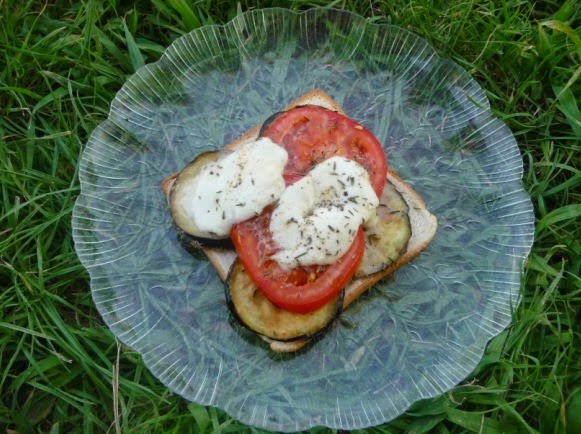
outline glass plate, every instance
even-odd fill
[[[92,296],[104,320],[118,338],[141,354],[147,366],[169,389],[196,403],[219,407],[246,424],[274,430],[300,430],[318,425],[347,429],[377,425],[397,417],[414,402],[443,393],[464,379],[478,364],[488,341],[510,324],[512,311],[518,302],[522,269],[534,236],[532,202],[521,186],[522,159],[514,138],[504,124],[492,116],[484,92],[466,72],[453,62],[440,57],[424,40],[394,25],[375,25],[354,14],[329,8],[296,13],[279,8],[246,12],[224,26],[205,26],[175,41],[160,60],[137,71],[114,98],[109,118],[93,132],[82,158],[80,172],[81,192],[73,212],[74,238],[78,255],[90,274]],[[384,145],[390,166],[413,186],[439,220],[437,234],[425,252],[390,278],[377,285],[342,315],[336,326],[315,344],[294,355],[274,355],[258,339],[234,323],[226,305],[223,284],[204,257],[190,255],[180,247],[160,187],[162,180],[182,167],[201,151],[218,149],[314,87],[327,91],[352,117],[374,132]]]

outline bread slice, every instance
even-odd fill
[[[403,197],[409,209],[408,214],[411,227],[411,235],[405,252],[393,263],[384,270],[359,278],[354,278],[345,290],[343,309],[347,307],[368,289],[380,280],[393,272],[417,256],[429,243],[435,234],[437,226],[437,218],[427,210],[423,201],[415,191],[392,170],[388,170],[387,181],[391,183]],[[227,278],[228,273],[237,256],[236,250],[217,247],[203,247],[204,252],[220,277],[224,282]],[[302,105],[318,105],[347,116],[341,108],[330,96],[320,89],[316,89],[305,94],[282,109],[284,111]],[[296,351],[308,343],[309,339],[290,341],[280,341],[264,338],[270,345],[271,350],[278,352],[291,352]],[[262,125],[258,125],[229,144],[224,148],[233,149],[240,147],[257,139]],[[162,185],[162,191],[168,196],[177,173],[165,179]]]

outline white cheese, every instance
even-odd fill
[[[241,222],[261,213],[264,207],[279,199],[285,188],[285,182],[282,175],[288,156],[287,151],[267,138],[262,138],[238,149],[222,159],[203,168],[198,176],[185,187],[187,196],[192,199],[183,205],[185,213],[194,220],[201,231],[221,236],[228,236],[234,224]]]
[[[272,257],[282,266],[286,268],[316,264],[332,264],[350,248],[361,225],[375,217],[379,200],[370,183],[367,171],[355,161],[340,157],[332,157],[316,166],[308,175],[286,188],[272,216],[270,228],[274,240],[280,248]]]

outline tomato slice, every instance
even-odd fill
[[[284,173],[285,179],[289,185],[304,176],[317,164],[333,156],[341,156],[354,160],[363,166],[369,174],[371,183],[376,193],[380,198],[386,181],[387,171],[387,161],[383,148],[375,136],[368,130],[353,120],[331,110],[318,106],[306,105],[279,114],[264,127],[261,134],[267,137],[287,150],[289,157]]]
[[[231,237],[240,259],[250,277],[258,287],[271,302],[286,310],[299,313],[306,313],[316,310],[328,302],[344,288],[357,269],[363,257],[365,242],[363,231],[359,229],[355,240],[350,248],[338,261],[331,265],[313,265],[284,270],[271,256],[277,251],[277,246],[273,240],[269,229],[271,217],[274,206],[271,205],[264,210],[262,214],[239,224],[234,227],[231,233]]]
[[[363,258],[365,242],[361,227],[350,249],[332,265],[314,265],[284,270],[272,257],[278,248],[269,230],[271,215],[275,205],[270,205],[258,216],[234,226],[230,235],[239,257],[250,277],[269,300],[281,308],[294,312],[307,313],[319,308],[332,299],[349,282]],[[356,161],[368,171],[371,184],[379,198],[382,194],[387,174],[387,161],[381,145],[372,133],[354,121],[338,113],[319,106],[301,106],[269,118],[260,134],[269,138],[287,150],[289,158],[283,174],[288,185],[304,176],[317,164],[333,156],[342,156]]]

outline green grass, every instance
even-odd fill
[[[70,222],[73,203],[79,192],[77,170],[81,152],[92,129],[107,117],[109,105],[117,90],[139,66],[156,60],[175,38],[204,24],[223,23],[251,7],[285,6],[296,10],[328,3],[321,0],[258,1],[140,1],[127,7],[128,2],[0,0],[0,432],[29,433],[125,432],[129,433],[252,432],[219,410],[188,403],[165,388],[145,369],[139,355],[118,343],[99,318],[89,292],[88,277],[73,248]],[[372,433],[581,433],[581,79],[581,4],[574,0],[516,1],[338,0],[333,5],[359,13],[377,23],[393,22],[427,39],[442,54],[461,64],[485,88],[495,114],[506,122],[518,140],[525,162],[524,184],[533,199],[537,221],[535,243],[525,270],[522,304],[515,310],[513,324],[490,344],[482,363],[470,378],[442,396],[415,405],[392,423],[362,431]]]

